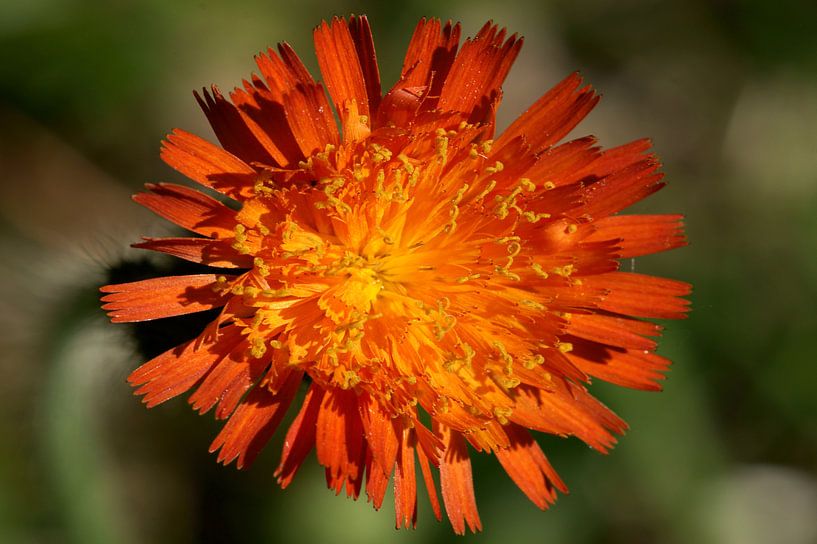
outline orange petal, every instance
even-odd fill
[[[428,19],[423,18],[419,22],[409,43],[404,61],[399,85],[403,88],[431,86],[429,93],[429,97],[438,97],[448,74],[457,52],[461,30],[459,23],[453,25],[449,20],[443,28],[438,19]],[[428,109],[434,108],[432,103]]]
[[[661,386],[658,382],[665,378],[664,374],[671,364],[669,360],[654,353],[645,352],[641,350],[628,350],[606,346],[599,344],[585,342],[574,344],[574,349],[567,355],[574,364],[590,375],[615,384],[631,388],[656,391],[661,390]]]
[[[257,174],[251,167],[233,155],[197,136],[176,128],[162,143],[161,158],[170,166],[191,179],[205,186],[237,199],[251,196]]]
[[[541,150],[556,143],[569,133],[593,108],[599,99],[590,86],[580,87],[582,80],[578,74],[574,73],[567,77],[544,95],[524,113],[497,139],[496,146],[500,148],[519,136],[524,136],[533,149]]]
[[[434,429],[445,445],[445,450],[441,459],[440,468],[440,476],[443,499],[448,517],[455,532],[461,535],[465,533],[465,524],[473,533],[482,530],[474,494],[471,465],[465,441],[460,433],[438,423]]]
[[[358,410],[355,392],[329,388],[324,395],[318,415],[315,441],[318,461],[326,468],[328,484],[339,494],[345,481],[348,496],[352,496],[353,487],[363,475],[363,459],[361,455],[363,444],[363,430]]]
[[[252,75],[252,83],[244,79],[243,83],[244,89],[236,88],[230,93],[230,97],[234,104],[264,132],[274,148],[278,150],[278,155],[268,146],[268,151],[281,167],[292,167],[305,158],[287,121],[282,102],[284,96],[279,92],[274,92],[256,75]]]
[[[360,114],[370,118],[370,110],[366,83],[353,38],[345,19],[334,17],[329,25],[324,20],[314,31],[314,40],[318,63],[326,86],[334,102],[336,111],[342,111],[347,101],[354,100],[357,104]]]
[[[200,192],[184,186],[166,183],[145,184],[150,193],[139,193],[133,196],[133,200],[162,217],[188,230],[209,238],[224,238],[234,236],[235,218],[236,213],[224,204]]]
[[[324,394],[324,389],[313,383],[307,391],[300,410],[290,426],[285,438],[280,462],[274,474],[280,486],[284,489],[290,484],[305,458],[315,445],[316,425],[318,415]]]
[[[372,502],[373,508],[378,511],[381,507],[387,490],[391,472],[386,472],[375,460],[371,448],[367,448],[366,471],[367,475],[366,490],[368,501]]]
[[[545,391],[521,385],[513,389],[515,404],[513,412],[510,418],[513,422],[533,430],[565,436],[574,435],[598,451],[605,452],[617,442],[611,431],[620,434],[627,428],[625,423],[602,404],[589,395],[583,387],[564,380],[554,379],[552,383],[552,389]]]
[[[683,215],[614,215],[594,221],[595,232],[588,237],[586,241],[616,239],[620,257],[628,258],[651,254],[672,249],[686,245],[687,241],[683,233]]]
[[[414,460],[414,446],[415,438],[412,429],[404,426],[400,442],[401,447],[394,478],[394,492],[396,523],[396,528],[412,528],[416,526],[417,516],[417,499],[416,472]]]
[[[317,151],[323,151],[327,144],[337,145],[339,141],[338,129],[322,86],[317,84],[292,48],[286,42],[278,45],[278,55],[270,49],[267,53],[256,56],[256,61],[265,78],[271,94],[269,101],[272,109],[277,110],[279,103],[283,109],[284,116],[292,134],[303,156],[308,156]]]
[[[422,448],[417,448],[416,450],[421,470],[432,510],[437,520],[440,521],[442,517],[440,504],[434,480],[428,459]]]
[[[229,419],[211,445],[209,451],[214,452],[220,449],[217,461],[227,465],[237,458],[236,467],[240,469],[250,465],[272,436],[283,418],[296,393],[301,382],[302,372],[292,372],[276,395],[260,386],[251,391]]]
[[[602,309],[621,314],[639,317],[665,319],[680,319],[686,316],[690,302],[682,297],[691,293],[691,286],[683,282],[641,274],[622,272],[615,272],[582,278],[585,285],[608,290],[608,293],[598,305]]]
[[[251,256],[241,254],[231,247],[229,241],[223,240],[214,240],[203,238],[145,238],[144,242],[133,244],[133,248],[147,249],[164,253],[189,261],[219,268],[252,268],[253,261]]]
[[[144,395],[143,401],[149,409],[187,391],[195,384],[240,341],[239,327],[230,326],[220,329],[217,343],[204,342],[202,337],[167,351],[144,364],[134,371],[128,378],[129,384],[139,388],[135,391],[135,395]]]
[[[370,115],[374,116],[378,108],[381,97],[381,85],[379,71],[371,29],[366,15],[350,17],[348,25],[354,43],[366,86],[368,95]]]
[[[266,133],[255,121],[238,108],[223,97],[217,86],[212,85],[212,95],[206,89],[202,89],[202,96],[194,91],[195,98],[205,114],[220,142],[226,150],[247,163],[257,162],[270,165],[277,166],[285,162],[285,157]]]
[[[360,416],[367,443],[376,463],[376,466],[383,470],[387,478],[391,473],[397,457],[399,448],[398,436],[391,416],[384,411],[380,403],[367,393],[363,393],[358,398]]]
[[[250,389],[260,377],[269,364],[269,356],[262,358],[256,358],[251,355],[249,342],[245,339],[236,345],[233,350],[210,370],[205,378],[188,400],[192,407],[201,414],[205,413],[218,403],[215,417],[222,420],[231,414],[246,391]]]
[[[595,145],[597,140],[591,135],[551,147],[538,154],[536,162],[524,175],[541,187],[548,181],[558,187],[580,181],[584,172],[600,157],[600,150]],[[508,130],[499,138],[504,142],[511,142]],[[552,200],[553,190],[547,193],[548,201]],[[507,146],[507,143],[503,143],[503,147]]]
[[[660,334],[661,327],[652,323],[636,320],[613,316],[596,314],[573,314],[566,329],[567,333],[586,340],[623,348],[652,351],[656,348],[656,342],[644,336],[656,336]]]
[[[299,86],[286,94],[283,100],[286,117],[301,150],[306,157],[317,151],[323,151],[327,145],[339,145],[339,139],[338,130],[324,92],[319,84]]]
[[[514,34],[505,41],[506,31],[488,22],[473,39],[467,40],[457,55],[445,80],[437,107],[444,111],[459,111],[465,113],[469,122],[482,122],[489,110],[491,101],[499,90],[524,41]]]
[[[210,274],[164,277],[122,284],[103,286],[100,291],[107,294],[100,299],[105,303],[102,307],[106,312],[114,323],[143,321],[181,315],[203,311],[224,305],[227,297],[214,291],[212,287],[216,281],[216,275]]]
[[[547,459],[540,447],[527,430],[517,425],[511,424],[504,428],[510,439],[510,447],[495,450],[495,455],[507,473],[528,498],[541,509],[544,510],[556,500],[556,488],[566,494],[567,489]]]

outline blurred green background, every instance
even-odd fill
[[[468,542],[809,544],[817,539],[817,2],[787,0],[451,1],[355,2],[250,0],[239,2],[183,1],[3,0],[0,4],[0,488],[0,541],[6,543],[277,542]],[[206,448],[219,427],[211,416],[199,417],[180,398],[149,412],[133,397],[124,377],[143,360],[129,327],[108,325],[98,307],[96,288],[121,261],[142,258],[127,246],[141,235],[168,232],[168,227],[128,200],[144,182],[180,179],[158,159],[159,141],[173,126],[211,135],[189,91],[214,82],[228,90],[254,69],[252,54],[286,39],[314,70],[310,30],[324,17],[367,12],[373,28],[384,82],[393,83],[416,20],[424,15],[461,20],[468,35],[490,18],[526,36],[525,46],[507,82],[499,123],[504,126],[553,84],[577,68],[605,97],[574,135],[596,134],[607,147],[645,136],[652,137],[671,185],[637,207],[642,211],[687,214],[691,246],[626,264],[625,268],[694,282],[694,312],[688,321],[668,323],[661,352],[675,361],[662,394],[629,391],[595,383],[592,389],[633,426],[607,458],[574,441],[540,437],[544,448],[572,491],[542,514],[518,491],[491,456],[475,455],[476,492],[485,532],[459,540],[446,523],[436,523],[422,496],[418,529],[395,532],[390,498],[381,511],[331,494],[315,461],[306,464],[291,488],[282,493],[272,479],[282,433],[249,471],[219,467]]]

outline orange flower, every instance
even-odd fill
[[[321,24],[314,33],[318,62],[332,103],[286,43],[255,58],[261,72],[225,98],[217,88],[196,96],[223,147],[178,129],[168,136],[160,155],[169,165],[204,186],[240,203],[239,211],[191,188],[170,184],[151,185],[134,200],[199,237],[149,238],[135,246],[233,272],[167,277],[103,287],[105,307],[114,322],[143,321],[222,307],[219,316],[196,338],[145,363],[128,378],[149,408],[194,388],[190,404],[227,421],[211,447],[220,462],[248,466],[270,438],[305,380],[309,385],[297,416],[288,430],[276,475],[281,486],[287,487],[313,446],[331,489],[357,498],[363,486],[375,508],[380,508],[389,480],[394,479],[397,526],[414,526],[417,512],[416,460],[438,520],[441,516],[432,467],[437,468],[446,512],[456,533],[480,530],[467,445],[494,455],[516,484],[542,510],[566,489],[528,430],[577,437],[604,453],[627,425],[586,391],[591,376],[628,387],[655,390],[669,361],[653,353],[660,327],[638,318],[682,318],[687,307],[688,284],[618,270],[620,260],[685,245],[679,215],[616,215],[663,186],[658,161],[644,140],[603,151],[591,136],[558,144],[595,105],[599,97],[574,73],[550,90],[495,140],[495,118],[503,82],[523,42],[489,23],[459,48],[460,26],[422,19],[411,39],[399,81],[383,96],[371,33],[365,16]]]

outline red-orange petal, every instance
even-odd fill
[[[168,165],[196,182],[236,199],[242,199],[250,196],[257,174],[252,168],[238,158],[219,147],[195,135],[176,128],[163,142],[160,156]]]
[[[230,353],[215,365],[209,372],[197,389],[190,397],[188,401],[196,411],[202,414],[208,411],[217,404],[216,418],[223,419],[231,414],[243,396],[256,382],[261,376],[269,364],[269,356],[261,358],[256,358],[251,355],[249,343],[245,338],[233,348]]]
[[[499,30],[497,26],[487,22],[475,37],[466,41],[457,55],[443,85],[437,107],[444,111],[462,111],[469,122],[483,122],[491,104],[517,55],[522,44],[522,39],[514,35],[505,40],[505,29]]]
[[[573,73],[558,84],[544,95],[516,120],[511,125],[497,140],[496,145],[500,148],[519,136],[524,136],[533,149],[541,150],[556,143],[569,133],[594,107],[599,99],[590,86],[580,87],[582,80],[578,73]]]
[[[374,116],[378,108],[381,98],[381,86],[379,70],[371,29],[366,15],[350,17],[348,24],[351,35],[354,42],[358,58],[366,86],[368,96],[370,115]]]
[[[506,448],[498,448],[494,453],[505,470],[511,478],[529,499],[543,511],[556,500],[556,489],[567,494],[567,488],[549,462],[540,447],[527,430],[517,425],[511,424],[504,428],[510,439],[510,446]]]
[[[290,426],[285,438],[280,462],[274,474],[282,489],[288,487],[306,457],[315,445],[316,433],[316,424],[325,390],[319,386],[313,383],[307,391],[300,410]]]
[[[188,230],[209,238],[222,238],[231,237],[236,223],[234,211],[219,201],[200,192],[184,186],[166,183],[145,184],[150,193],[139,193],[132,196],[133,200],[162,217]]]
[[[690,302],[683,298],[691,292],[691,286],[685,282],[629,272],[616,272],[584,278],[584,284],[609,291],[598,305],[602,309],[621,314],[647,318],[672,319],[680,319],[686,316]]]
[[[665,378],[664,374],[671,364],[669,360],[659,355],[641,350],[627,350],[594,343],[583,342],[574,344],[574,349],[567,355],[574,364],[590,375],[617,385],[638,389],[656,391],[661,390],[660,380]]]
[[[414,445],[415,439],[413,431],[405,426],[401,432],[400,451],[394,477],[394,494],[396,521],[395,525],[398,529],[402,527],[411,528],[416,527],[417,517],[417,495]]]
[[[360,114],[370,118],[369,95],[360,61],[352,35],[345,19],[334,17],[330,23],[323,22],[314,30],[314,39],[318,62],[326,87],[334,102],[336,111],[341,111],[347,101],[355,100]]]
[[[213,94],[202,88],[202,95],[194,91],[195,99],[204,112],[222,146],[226,150],[247,163],[261,163],[276,166],[285,163],[285,158],[276,145],[258,124],[243,111],[224,98],[217,86],[213,85],[211,89]]]
[[[358,398],[360,417],[368,446],[376,462],[375,466],[381,469],[387,477],[391,474],[399,451],[399,442],[393,419],[384,411],[379,402],[364,392]]]
[[[140,366],[128,378],[128,383],[137,388],[135,395],[144,395],[143,401],[149,409],[187,391],[195,384],[241,340],[239,327],[229,326],[219,330],[219,339],[215,342],[207,342],[201,337],[169,350]]]
[[[428,458],[422,448],[416,448],[416,451],[422,474],[433,513],[438,521],[442,519],[442,513],[435,483]]]
[[[388,486],[391,475],[390,470],[388,473],[381,467],[377,463],[374,459],[371,449],[367,447],[366,470],[366,488],[367,500],[371,502],[375,511],[381,508]]]
[[[291,373],[277,393],[273,394],[259,386],[252,390],[232,415],[214,440],[209,449],[211,453],[219,450],[217,461],[227,465],[237,458],[236,467],[240,469],[250,465],[272,436],[283,418],[301,383],[302,373],[297,371]]]
[[[144,321],[204,311],[224,305],[227,298],[223,294],[215,292],[212,288],[216,281],[217,276],[213,274],[163,277],[121,284],[103,286],[100,291],[107,294],[102,297],[103,308],[114,323]]]
[[[614,316],[593,313],[593,314],[573,314],[566,329],[567,333],[582,339],[622,348],[651,351],[655,349],[657,342],[645,336],[656,336],[660,334],[661,327],[649,322]]]
[[[594,221],[595,232],[588,237],[588,241],[617,239],[618,254],[623,258],[629,258],[661,252],[686,245],[687,241],[683,233],[683,215],[614,215]]]
[[[404,61],[399,85],[403,88],[422,87],[430,87],[428,94],[434,103],[439,95],[448,74],[457,52],[461,30],[459,23],[454,25],[449,21],[442,27],[440,20],[432,18],[428,19],[424,18],[419,21],[408,46]],[[435,105],[429,103],[429,109]]]
[[[472,532],[480,531],[482,527],[476,504],[473,485],[471,464],[465,441],[460,433],[438,423],[435,427],[435,432],[446,446],[440,462],[440,477],[443,500],[448,517],[456,534],[464,534],[466,524]]]
[[[193,262],[219,268],[251,268],[253,261],[251,256],[244,255],[232,248],[229,240],[214,240],[206,238],[145,238],[143,242],[131,245],[135,248],[146,249],[164,253]]]
[[[363,445],[363,430],[358,411],[356,395],[353,391],[328,389],[323,397],[317,419],[316,441],[316,450],[319,463],[326,467],[327,483],[339,494],[345,482],[348,496],[353,496],[355,487],[362,476],[365,457],[361,456]]]

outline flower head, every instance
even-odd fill
[[[331,488],[356,498],[364,487],[370,501],[379,509],[390,479],[394,479],[397,526],[416,523],[415,461],[427,485],[434,514],[442,516],[432,473],[438,468],[444,506],[456,533],[480,529],[467,447],[494,454],[512,479],[535,504],[545,509],[565,487],[529,431],[578,436],[595,450],[606,451],[627,425],[587,392],[590,376],[640,389],[655,389],[669,361],[653,353],[660,327],[638,318],[681,318],[687,308],[687,284],[618,270],[620,260],[684,245],[680,216],[616,214],[662,187],[659,165],[646,140],[603,151],[591,136],[559,144],[599,99],[574,73],[544,95],[500,136],[493,137],[502,84],[523,42],[489,23],[459,47],[460,26],[422,19],[411,39],[399,81],[383,95],[369,26],[365,16],[320,24],[314,34],[319,65],[329,98],[286,43],[255,58],[260,72],[225,98],[217,88],[196,95],[222,146],[177,129],[163,143],[162,158],[182,174],[240,204],[240,210],[183,185],[156,184],[134,197],[138,203],[199,236],[149,239],[135,245],[220,269],[210,274],[168,277],[103,287],[105,308],[115,322],[141,321],[221,308],[217,318],[198,336],[144,364],[128,378],[149,407],[193,389],[190,404],[227,422],[211,446],[221,462],[247,466],[271,437],[304,381],[309,384],[297,415],[287,433],[276,478],[286,488],[313,447]]]

